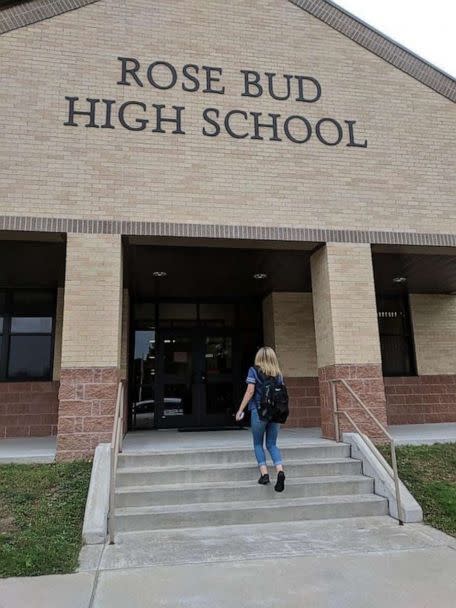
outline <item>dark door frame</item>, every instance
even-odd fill
[[[234,369],[220,377],[209,380],[205,366],[206,352],[206,341],[208,337],[230,337],[232,341],[231,346],[232,350],[231,357],[233,362],[238,359],[234,350],[234,330],[229,328],[210,328],[202,326],[195,326],[190,328],[168,328],[160,329],[157,333],[157,349],[158,365],[157,369],[155,423],[156,428],[183,428],[228,426],[234,424],[233,415],[220,413],[211,415],[208,411],[207,388],[209,383],[228,382],[233,385],[233,409],[234,407],[234,387],[236,374]],[[164,351],[165,340],[173,338],[188,338],[191,342],[191,361],[186,376],[166,373]],[[166,417],[163,411],[167,409],[165,401],[165,385],[170,384],[184,384],[188,385],[191,401],[192,409],[191,413]]]
[[[169,332],[189,332],[189,335],[202,335],[206,336],[229,335],[232,339],[232,362],[233,368],[231,374],[233,386],[233,415],[237,406],[244,388],[243,382],[244,378],[243,373],[247,371],[242,369],[242,327],[239,320],[240,315],[239,308],[242,304],[242,298],[202,298],[198,299],[188,298],[173,298],[137,299],[132,295],[130,299],[131,320],[129,346],[129,363],[128,368],[129,386],[128,429],[134,430],[132,411],[131,405],[134,399],[135,384],[134,379],[134,365],[135,331],[137,331],[137,322],[134,312],[134,306],[138,303],[155,305],[155,321],[149,321],[150,325],[155,325],[155,339],[158,346],[162,340],[161,336]],[[155,401],[160,402],[154,413],[154,428],[178,428],[234,426],[234,417],[214,414],[207,414],[202,408],[207,409],[198,395],[195,401],[197,411],[185,418],[181,416],[174,424],[170,419],[169,424],[161,418],[164,405],[163,400],[163,389],[159,387],[160,396],[156,393]],[[168,302],[179,303],[195,303],[198,307],[198,315],[193,325],[182,327],[161,327],[158,313],[160,304]],[[233,326],[219,326],[199,320],[199,305],[203,303],[218,303],[233,304],[235,311]],[[257,347],[262,340],[262,311],[259,299],[258,304],[258,320],[257,327],[249,326],[243,330],[256,334]],[[161,364],[162,354],[157,351],[158,362],[157,373]],[[148,324],[148,320],[144,319],[144,325]],[[201,385],[196,390],[202,391]],[[158,385],[162,381],[158,377]],[[249,303],[253,300],[248,298]]]

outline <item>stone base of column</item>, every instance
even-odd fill
[[[66,460],[89,459],[93,456],[96,446],[100,443],[111,441],[118,386],[119,372],[117,368],[69,368],[61,370],[59,397],[59,405],[56,458],[60,461]]]
[[[321,420],[322,436],[334,440],[336,436],[333,412],[332,386],[331,379],[345,379],[352,389],[383,425],[387,425],[385,390],[381,366],[370,364],[365,365],[353,364],[346,364],[342,365],[334,365],[319,369],[319,377],[321,412]],[[371,418],[366,414],[362,408],[341,383],[336,383],[338,406],[341,411],[347,410],[362,432],[369,436],[375,442],[385,442],[387,439]],[[344,416],[339,416],[341,432],[354,432],[355,430]]]

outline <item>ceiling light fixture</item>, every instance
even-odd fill
[[[393,278],[393,283],[400,284],[406,283],[407,282],[407,278],[402,276],[397,276]]]
[[[257,273],[253,275],[253,278],[256,280],[262,280],[266,279],[268,275],[264,273]]]
[[[154,272],[153,273],[153,277],[158,278],[165,278],[169,275],[167,275],[167,272],[163,271],[156,271]]]

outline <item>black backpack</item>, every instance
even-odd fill
[[[278,379],[273,377],[264,375],[257,367],[257,372],[262,384],[260,397],[257,408],[260,420],[270,422],[285,423],[289,415],[288,394],[287,389],[283,381],[280,383]]]

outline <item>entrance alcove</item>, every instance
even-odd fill
[[[258,348],[266,343],[276,349],[290,390],[291,415],[288,426],[319,426],[318,377],[312,307],[310,256],[317,244],[298,243],[131,237],[124,244],[124,314],[123,359],[124,374],[128,381],[128,430],[163,429],[205,429],[236,428],[234,417],[245,387],[245,378]]]

